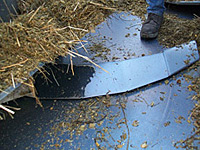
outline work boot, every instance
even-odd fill
[[[156,38],[158,35],[159,30],[163,21],[163,16],[160,16],[156,14],[150,13],[149,12],[148,17],[143,24],[142,27],[140,34],[141,38],[148,39]]]

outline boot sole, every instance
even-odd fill
[[[142,37],[140,38],[145,39],[153,39],[157,37],[158,35],[158,33],[147,34],[143,33],[139,35]]]

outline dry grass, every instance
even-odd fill
[[[50,62],[54,63],[55,58],[61,55],[62,56],[70,55],[75,58],[75,54],[72,54],[69,48],[73,49],[73,45],[82,41],[79,39],[90,30],[90,22],[96,20],[91,24],[96,25],[103,21],[105,17],[109,13],[101,13],[105,10],[100,9],[96,9],[96,7],[92,5],[87,4],[87,6],[85,2],[79,2],[79,6],[75,9],[75,5],[70,7],[71,9],[70,11],[68,8],[64,19],[63,17],[59,18],[58,15],[53,16],[53,12],[59,10],[52,9],[57,6],[55,6],[56,1],[53,3],[52,1],[51,5],[41,5],[35,10],[30,11],[28,14],[24,14],[19,16],[14,20],[10,23],[1,23],[0,30],[0,55],[1,59],[0,64],[0,89],[5,90],[9,86],[16,84],[18,82],[23,82],[29,78],[29,72],[33,70],[37,67],[40,62]],[[52,12],[50,12],[48,7],[53,7],[51,8]],[[68,20],[65,24],[65,20]],[[68,4],[65,6],[70,6]],[[62,12],[63,10],[58,11]],[[69,3],[69,1],[65,2]],[[62,22],[60,19],[62,18]]]
[[[19,0],[18,4],[22,14],[20,15],[10,23],[1,23],[0,30],[0,76],[0,90],[3,91],[10,86],[14,86],[18,83],[24,83],[29,77],[29,72],[37,68],[40,62],[49,63],[49,62],[54,63],[55,58],[61,55],[62,56],[70,55],[74,58],[76,54],[71,52],[69,49],[73,50],[75,44],[83,41],[79,40],[88,32],[93,29],[114,11],[121,10],[133,11],[133,13],[144,18],[144,15],[146,11],[146,4],[144,0],[135,1],[137,0],[114,1],[110,0],[108,1],[98,0],[100,1],[70,0],[48,0],[26,0],[28,1]],[[140,4],[140,8],[136,7]]]

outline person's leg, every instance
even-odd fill
[[[158,34],[158,32],[162,23],[163,19],[163,14],[165,9],[164,4],[164,0],[146,0],[149,5],[148,9],[147,7],[148,17],[143,24],[140,34],[141,36],[141,38],[151,39],[152,38],[156,38]]]
[[[146,0],[146,2],[147,2],[149,6],[148,6],[147,11],[148,15],[150,13],[156,14],[160,16],[162,16],[164,12],[165,8],[164,4],[164,0]]]

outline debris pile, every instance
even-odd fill
[[[38,68],[39,62],[50,63],[48,62],[54,63],[55,58],[61,55],[62,56],[70,55],[72,58],[77,54],[69,50],[69,48],[73,51],[73,44],[82,43],[80,39],[97,25],[103,21],[114,11],[121,10],[125,10],[129,11],[134,10],[134,14],[144,17],[146,9],[146,4],[143,0],[135,1],[126,0],[122,2],[109,0],[110,1],[105,1],[101,0],[97,1],[83,0],[70,1],[64,0],[52,0],[48,1],[44,0],[41,1],[37,0],[29,0],[25,1],[19,0],[18,2],[19,8],[22,14],[17,16],[11,23],[1,23],[0,30],[0,55],[1,59],[0,64],[0,91],[3,92],[10,86],[14,86],[18,83],[25,83],[29,77],[29,73],[36,68],[40,71],[43,72],[42,68]],[[138,4],[143,7],[137,8]],[[83,42],[82,46],[84,46]]]
[[[164,21],[162,26],[158,37],[158,41],[163,45],[167,47],[173,47],[177,45],[181,45],[182,43],[186,43],[191,41],[194,40],[197,42],[198,46],[200,46],[200,17],[196,16],[193,20],[183,19],[171,14],[166,14],[164,17]]]
[[[67,5],[65,16],[59,18],[59,14],[65,10],[56,10],[58,4],[60,5],[61,1],[53,1],[51,5],[45,4],[41,5],[35,10],[28,11],[27,13],[20,15],[10,23],[1,23],[0,30],[0,55],[1,59],[0,68],[0,88],[2,92],[8,87],[12,85],[14,86],[18,83],[22,83],[26,81],[29,77],[29,72],[36,68],[41,71],[43,70],[37,67],[40,62],[51,62],[53,63],[56,57],[69,55],[73,57],[77,54],[69,50],[69,48],[73,49],[74,44],[82,42],[80,38],[88,32],[91,24],[95,26],[104,20],[109,13],[103,9],[90,4],[84,1],[77,1],[75,4],[74,1],[66,1]],[[31,7],[35,8],[37,1],[35,3],[31,3]],[[52,15],[55,13],[53,11],[58,11],[58,14]],[[51,7],[52,12],[49,12],[49,7]],[[22,5],[26,9],[25,4]],[[68,4],[71,2],[72,5]]]

